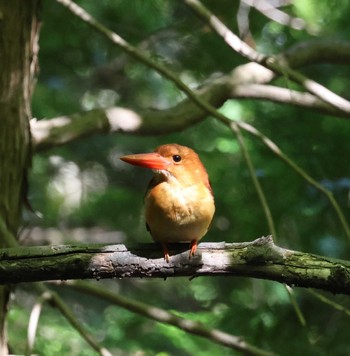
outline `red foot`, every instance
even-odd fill
[[[164,259],[167,260],[165,261],[169,263],[170,256],[165,242],[162,242],[162,244],[164,255]]]
[[[190,259],[193,255],[194,256],[195,253],[197,248],[197,242],[196,240],[192,240],[190,246],[190,250],[189,257]]]

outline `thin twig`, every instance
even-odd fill
[[[25,356],[29,356],[33,353],[32,352],[35,342],[37,329],[40,316],[42,310],[43,304],[51,298],[51,293],[47,291],[45,291],[38,299],[34,306],[33,307],[30,316],[27,333],[27,341],[25,353]]]
[[[268,204],[267,200],[257,176],[254,168],[253,163],[243,137],[241,133],[239,125],[238,126],[236,122],[232,122],[230,126],[231,130],[236,134],[237,138],[239,144],[244,158],[248,168],[254,186],[256,190],[266,218],[269,227],[270,233],[274,238],[275,241],[277,241],[277,234],[270,208]]]
[[[304,316],[299,306],[295,297],[294,292],[292,288],[286,285],[284,285],[290,300],[291,304],[292,304],[297,316],[301,326],[306,327],[306,321]]]
[[[301,30],[307,28],[304,20],[298,17],[293,17],[285,12],[279,9],[268,1],[264,0],[257,0],[259,1],[251,0],[242,0],[245,4],[255,8],[255,9],[263,14],[263,15],[277,23],[279,23],[283,25],[288,26],[296,30]]]
[[[79,333],[88,343],[88,344],[102,356],[113,356],[107,349],[101,347],[91,334],[88,333],[83,327],[81,323],[74,315],[71,310],[62,300],[56,293],[53,293],[52,296],[53,305],[55,306],[68,321]]]
[[[350,113],[350,102],[342,97],[338,95],[316,82],[308,78],[302,74],[289,68],[287,64],[275,57],[267,57],[256,51],[244,42],[213,14],[198,0],[183,0],[186,4],[216,32],[219,36],[223,38],[227,45],[231,47],[235,51],[244,57],[252,61],[256,62],[273,71],[288,78],[301,85],[308,91],[327,103],[345,112]]]
[[[175,74],[164,66],[154,61],[145,54],[130,44],[118,34],[112,31],[100,23],[87,12],[71,0],[55,0],[64,6],[72,12],[76,16],[92,27],[92,28],[106,36],[110,41],[122,49],[132,57],[137,59],[144,64],[158,72],[171,81],[190,98],[199,105],[203,107],[203,103],[200,104],[201,101],[186,84],[181,81]]]
[[[91,334],[88,333],[82,325],[80,321],[76,319],[70,308],[64,302],[59,296],[58,294],[50,290],[44,285],[40,283],[36,283],[35,286],[37,290],[41,292],[43,297],[45,296],[45,301],[49,302],[52,306],[56,307],[72,326],[100,356],[112,356],[112,354],[106,349],[100,346],[98,342],[94,338]],[[37,318],[39,317],[38,312],[38,308],[35,313],[38,314],[33,316],[34,321],[32,323],[36,322],[35,321],[34,317]]]
[[[320,293],[311,289],[307,289],[307,291],[315,297],[317,298],[324,303],[330,305],[331,307],[344,313],[349,317],[350,317],[350,309],[347,308],[331,300]]]
[[[260,53],[255,50],[246,43],[244,42],[236,35],[231,31],[220,21],[218,17],[214,16],[203,4],[196,0],[183,0],[200,18],[204,19],[207,24],[221,37],[222,37],[227,44],[236,52],[242,56],[242,57],[247,58],[251,61],[261,64],[265,62],[267,57]]]
[[[247,343],[241,338],[221,331],[216,329],[211,329],[198,322],[180,317],[157,307],[148,305],[110,292],[105,289],[83,282],[76,282],[67,284],[70,286],[79,291],[105,300],[113,304],[117,305],[130,311],[165,324],[169,324],[187,332],[210,340],[216,343],[241,352],[246,355],[265,355],[263,356],[273,355],[273,353],[265,351]]]
[[[234,121],[231,125],[231,129],[235,132],[248,168],[252,180],[256,190],[258,194],[259,199],[265,213],[265,216],[269,225],[270,233],[274,236],[274,240],[277,241],[277,233],[271,211],[266,199],[265,195],[258,180],[256,176],[255,171],[250,155],[248,151],[239,127]],[[290,287],[289,287],[284,284],[284,288],[285,288],[290,298],[292,305],[300,323],[304,326],[306,325],[305,319],[301,310],[297,302],[294,297],[293,292]]]
[[[350,240],[350,228],[344,215],[340,207],[334,197],[331,191],[330,191],[323,186],[310,176],[299,166],[291,159],[270,139],[250,124],[243,122],[238,122],[237,120],[237,124],[248,132],[257,137],[275,154],[289,166],[298,174],[304,179],[318,190],[322,192],[328,199],[333,207],[336,213],[349,240]]]

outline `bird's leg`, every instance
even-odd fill
[[[192,240],[190,246],[190,252],[189,257],[190,259],[193,255],[194,256],[195,253],[197,248],[197,240]]]
[[[169,252],[167,246],[165,242],[160,243],[162,244],[162,246],[164,254],[164,259],[167,260],[165,261],[169,263],[170,255],[169,257]]]

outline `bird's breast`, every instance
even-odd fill
[[[203,184],[198,184],[188,185],[184,187],[174,179],[171,182],[165,181],[158,184],[151,189],[148,193],[145,200],[145,213],[146,221],[150,229],[151,234],[154,240],[173,242],[199,240],[207,231],[213,216],[215,210],[214,201],[211,191]]]

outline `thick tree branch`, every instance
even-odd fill
[[[38,152],[88,136],[98,134],[125,133],[139,135],[149,135],[164,134],[183,130],[205,119],[207,113],[191,100],[186,98],[174,107],[163,110],[136,110],[132,108],[114,107],[107,109],[99,109],[46,120],[32,120],[31,126],[34,149]],[[229,99],[252,99],[272,101],[278,103],[292,105],[318,111],[325,114],[349,118],[350,115],[344,113],[323,102],[310,94],[263,84],[269,82],[273,77],[272,73],[257,64],[251,63],[237,68],[230,73],[207,83],[194,93],[214,107],[218,108]]]
[[[337,39],[317,39],[300,42],[288,49],[278,57],[287,63],[290,68],[298,68],[313,64],[322,63],[328,63],[349,65],[350,61],[350,42],[348,41]]]
[[[171,259],[169,264],[164,261],[162,255],[162,249],[156,244],[147,244],[128,247],[124,245],[100,246],[48,246],[40,247],[3,249],[0,254],[0,284],[13,284],[23,282],[92,278],[96,279],[137,277],[148,278],[161,278],[185,276],[195,277],[207,275],[241,276],[272,280],[294,286],[316,288],[336,293],[350,294],[350,262],[280,248],[274,244],[271,237],[263,237],[252,242],[242,243],[202,243],[195,257],[188,259],[188,244],[176,244],[170,246]]]
[[[176,131],[180,131],[203,120],[208,115],[201,108],[189,99],[185,99],[174,107],[166,110],[145,110],[135,111],[129,108],[115,107],[107,109],[98,109],[86,112],[56,118],[48,120],[32,120],[31,124],[33,144],[36,151],[40,151],[72,141],[89,135],[103,133],[124,133],[142,135],[149,135],[164,134]],[[230,76],[223,76],[212,81],[207,85],[197,90],[196,93],[200,98],[209,102],[216,107],[220,107],[227,99]],[[265,81],[265,75],[260,73],[260,80]]]

